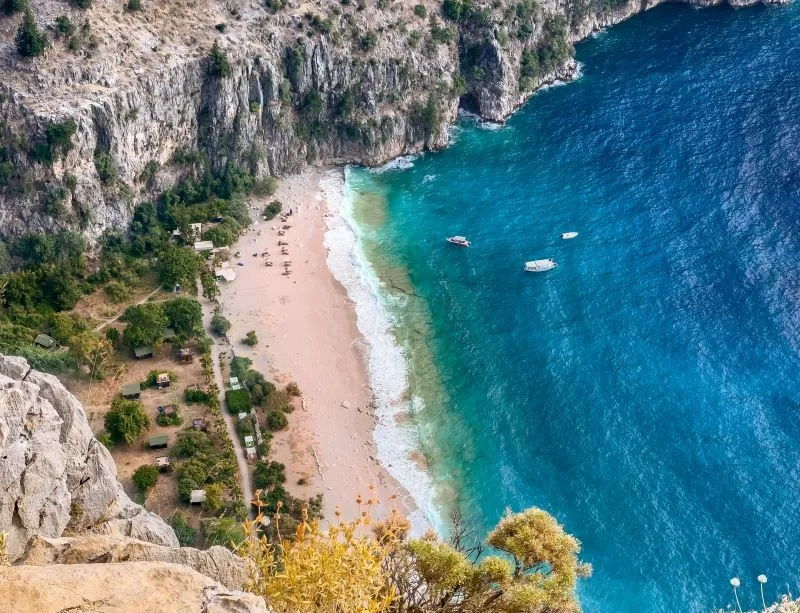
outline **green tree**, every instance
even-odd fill
[[[134,483],[140,491],[145,492],[155,486],[159,476],[159,471],[154,465],[146,464],[138,467],[133,474],[132,478]]]
[[[47,46],[47,38],[46,33],[38,28],[36,21],[30,9],[26,7],[25,10],[23,20],[19,27],[15,40],[18,53],[23,57],[29,58],[43,55]]]
[[[231,326],[230,322],[221,314],[214,314],[211,320],[211,325],[212,331],[218,335],[223,336],[230,330]]]
[[[202,504],[204,510],[216,515],[221,510],[223,505],[222,500],[222,485],[218,483],[212,483],[205,487],[206,497]]]
[[[221,517],[202,521],[202,529],[205,539],[205,546],[219,545],[234,549],[244,541],[244,532],[241,523],[235,519],[230,517]]]
[[[188,289],[193,289],[197,275],[198,267],[197,259],[194,253],[189,249],[177,246],[173,244],[169,244],[159,253],[158,266],[161,281],[164,286],[171,289],[175,284],[179,284]]]
[[[192,457],[199,454],[207,454],[211,452],[212,448],[212,444],[208,434],[200,430],[191,429],[180,432],[174,447],[175,453],[177,457],[182,458]]]
[[[123,337],[126,343],[132,348],[145,345],[150,345],[161,339],[169,321],[165,315],[161,306],[157,304],[144,304],[128,307],[121,318],[127,324],[123,333]]]
[[[256,331],[252,330],[248,332],[243,340],[243,343],[249,346],[255,346],[258,342]]]
[[[278,431],[284,429],[288,426],[288,420],[284,412],[277,410],[272,410],[268,412],[266,420],[267,427],[272,431]]]
[[[104,422],[106,430],[115,442],[122,440],[132,445],[136,440],[151,424],[141,402],[134,400],[129,400],[118,397],[112,401],[111,407],[105,416]]]
[[[212,46],[209,56],[209,71],[212,76],[222,78],[230,77],[231,71],[230,64],[226,54],[220,48],[217,41],[215,40]]]
[[[258,461],[253,473],[253,484],[256,489],[270,489],[278,485],[282,485],[286,482],[285,465],[275,461],[263,462],[265,461]]]
[[[202,308],[199,302],[192,298],[180,297],[163,304],[163,311],[169,322],[170,327],[172,327],[179,338],[187,340],[202,333]]]

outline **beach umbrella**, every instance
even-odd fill
[[[736,577],[730,578],[730,584],[732,585],[737,606],[739,613],[742,613],[741,605],[740,605],[737,592],[737,589],[740,585],[740,580]]]
[[[766,575],[760,574],[757,578],[760,584],[761,595],[762,601],[763,610],[766,611],[766,605],[764,595],[764,585],[767,581]]]

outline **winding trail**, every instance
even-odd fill
[[[123,310],[112,318],[107,320],[94,328],[94,332],[98,332],[107,326],[116,321],[124,314],[125,310]],[[152,296],[161,291],[161,286],[159,286],[151,292],[135,303],[135,305],[140,305],[144,303],[149,300]],[[163,302],[166,300],[156,301],[159,302]]]

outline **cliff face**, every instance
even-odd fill
[[[78,227],[93,239],[109,228],[125,228],[135,203],[152,197],[194,169],[179,152],[203,151],[215,170],[233,161],[258,177],[289,174],[307,164],[355,162],[375,165],[402,154],[443,147],[460,104],[488,119],[501,122],[543,84],[571,76],[575,67],[564,46],[659,3],[586,0],[478,0],[474,5],[452,0],[446,21],[438,1],[417,5],[409,0],[319,0],[313,4],[292,0],[218,2],[207,0],[158,3],[144,0],[142,11],[127,11],[115,0],[95,0],[87,11],[53,0],[29,0],[41,26],[50,28],[51,46],[42,58],[20,59],[12,42],[20,17],[0,17],[0,165],[0,233],[9,235]],[[55,148],[52,159],[31,152],[48,146],[47,125],[72,118],[77,126],[70,150]],[[228,58],[229,74],[207,58],[214,39]],[[75,31],[55,39],[56,19],[64,13]],[[725,0],[688,0],[704,7]],[[767,0],[727,0],[738,6]]]
[[[161,545],[177,547],[178,541],[172,529],[159,517],[131,501],[116,478],[116,467],[107,449],[93,437],[81,405],[55,377],[31,370],[23,358],[0,356],[0,504],[0,531],[8,534],[7,549],[12,560],[20,556],[33,536],[59,537],[63,534],[92,532],[122,535]]]

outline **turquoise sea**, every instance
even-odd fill
[[[406,405],[413,417],[380,441],[385,451],[411,435],[427,458],[430,483],[410,485],[433,520],[445,524],[448,506],[457,504],[483,535],[505,510],[537,505],[554,514],[583,544],[583,558],[595,566],[594,577],[581,583],[580,597],[586,612],[707,612],[733,603],[728,579],[740,576],[743,605],[760,606],[756,575],[768,574],[767,598],[787,590],[800,595],[800,6],[699,10],[668,4],[622,24],[578,46],[583,75],[575,82],[539,93],[500,130],[465,117],[456,128],[448,151],[401,160],[378,171],[349,169],[345,205],[398,345],[406,359]],[[523,273],[523,261],[547,257],[557,259],[559,268],[544,274]],[[474,246],[462,250],[443,241],[452,234],[468,235]],[[407,483],[418,477],[396,459],[396,469]],[[574,241],[559,240],[565,231],[580,232]]]

